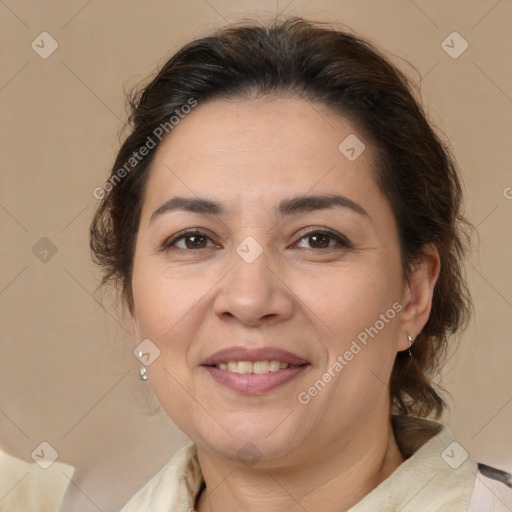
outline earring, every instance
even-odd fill
[[[146,369],[144,366],[140,369],[139,374],[140,380],[144,382],[148,380],[148,376],[146,370]]]
[[[412,358],[411,348],[413,343],[414,343],[414,339],[409,335],[408,334],[408,339],[410,344],[409,349],[409,354]]]

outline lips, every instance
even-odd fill
[[[214,381],[242,395],[261,395],[266,394],[296,378],[311,366],[309,362],[296,355],[284,350],[270,347],[258,349],[249,349],[245,347],[232,347],[217,352],[205,359],[201,365]],[[264,374],[246,373],[236,373],[217,366],[236,361],[252,362],[269,361],[285,363],[286,368],[282,368]]]
[[[217,352],[206,358],[201,364],[203,366],[214,366],[223,363],[227,363],[231,361],[248,361],[253,362],[269,360],[268,361],[274,360],[286,363],[290,365],[297,366],[308,364],[308,361],[301,358],[296,355],[284,350],[272,347],[256,349],[249,349],[245,347],[231,347]]]

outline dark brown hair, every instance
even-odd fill
[[[433,412],[439,417],[446,405],[430,380],[437,374],[446,353],[449,337],[466,325],[471,308],[471,300],[463,273],[463,257],[468,237],[465,228],[470,226],[461,213],[462,193],[454,162],[447,147],[434,132],[414,91],[405,76],[365,40],[346,31],[324,24],[292,17],[267,23],[245,22],[222,29],[207,37],[190,42],[171,57],[147,86],[136,89],[129,98],[131,132],[121,147],[90,229],[90,243],[94,260],[104,268],[103,285],[110,280],[119,286],[126,304],[132,308],[131,274],[145,182],[156,150],[151,150],[142,158],[140,150],[151,139],[157,147],[162,125],[172,137],[170,119],[185,111],[184,106],[219,98],[230,100],[260,96],[280,96],[299,97],[326,107],[351,121],[376,147],[377,183],[390,202],[398,226],[404,278],[408,279],[415,264],[420,261],[430,243],[438,249],[441,262],[441,270],[434,292],[430,317],[412,348],[413,358],[406,351],[397,354],[391,378],[390,391],[392,403],[396,412],[425,416]]]

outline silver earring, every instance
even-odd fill
[[[414,339],[409,335],[408,334],[408,339],[410,344],[409,349],[409,354],[412,358],[411,348],[413,343],[414,343]]]
[[[144,382],[148,380],[148,376],[146,370],[146,369],[144,366],[140,369],[139,374],[140,380]]]

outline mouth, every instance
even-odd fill
[[[267,348],[252,350],[241,347],[235,347],[217,352],[205,360],[201,365],[216,382],[239,393],[247,395],[260,395],[265,394],[291,381],[312,365],[305,360],[289,352],[274,348]]]
[[[260,375],[277,372],[282,369],[294,368],[298,368],[305,365],[292,365],[288,363],[277,360],[264,360],[255,362],[247,361],[236,361],[222,362],[215,365],[206,365],[209,366],[233,373],[244,374],[251,374]]]

